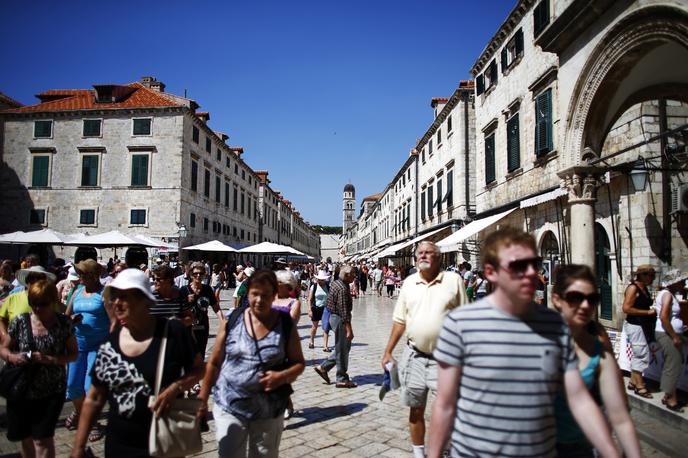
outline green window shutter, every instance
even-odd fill
[[[131,186],[140,186],[144,187],[149,185],[148,182],[148,155],[132,155],[132,162]],[[193,165],[192,167],[192,176],[193,174]]]
[[[549,21],[549,0],[543,0],[535,7],[533,15],[534,23],[534,37],[537,37],[544,29],[548,25]]]
[[[424,221],[425,221],[426,217],[426,205],[425,196],[425,192],[424,190],[421,194],[421,220]]]
[[[434,212],[434,208],[433,208],[435,203],[434,200],[433,187],[431,184],[428,188],[427,192],[428,200],[427,198],[428,212],[428,217],[432,217]]]
[[[90,187],[98,185],[97,179],[98,175],[98,156],[94,155],[83,155],[82,158],[82,165],[81,186],[88,186]]]
[[[437,183],[437,209],[438,213],[441,213],[442,209],[442,203],[443,199],[442,190],[442,183],[441,178],[438,178]]]
[[[515,39],[515,52],[516,56],[517,56],[523,53],[524,47],[523,35],[523,31],[524,30],[520,29],[516,32]]]
[[[495,165],[494,142],[494,133],[485,138],[485,183],[488,184],[495,181]]]
[[[49,184],[49,156],[33,156],[32,181],[32,187],[47,187]]]
[[[83,137],[96,137],[101,135],[101,120],[83,120]]]
[[[481,74],[477,76],[476,81],[476,95],[481,95],[484,91],[484,76],[485,75]]]
[[[519,130],[519,115],[515,114],[507,123],[507,134],[508,172],[512,172],[520,167],[520,153]]]
[[[147,119],[134,119],[133,122],[134,123],[133,132],[134,135],[151,135],[151,119]]]
[[[491,86],[497,83],[498,79],[498,73],[497,64],[495,60],[493,59],[489,66],[490,78],[490,86]]]
[[[503,74],[506,70],[508,66],[508,55],[506,45],[501,51],[501,66],[502,72]]]
[[[552,121],[551,89],[548,89],[536,98],[536,125],[535,134],[536,156],[544,155],[553,150]]]
[[[453,170],[447,173],[447,207],[451,208],[452,206],[453,208]]]
[[[191,190],[195,192],[197,191],[198,179],[198,165],[196,161],[192,161],[191,166]]]
[[[52,136],[52,121],[34,121],[34,137],[39,138],[48,138]]]

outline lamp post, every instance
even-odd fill
[[[187,227],[183,224],[177,223],[178,227],[178,259],[183,262],[182,255],[182,240],[187,236],[188,232]]]
[[[643,158],[639,156],[637,160],[633,163],[633,167],[630,171],[630,177],[633,187],[636,192],[641,192],[645,190],[647,184],[648,178],[648,171],[646,167],[645,162]]]

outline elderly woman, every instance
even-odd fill
[[[93,384],[84,403],[71,457],[82,457],[91,424],[101,411],[107,400],[109,405],[105,445],[105,457],[148,457],[148,438],[153,413],[159,414],[166,408],[170,401],[180,396],[201,378],[203,371],[203,363],[195,347],[188,329],[178,320],[168,320],[150,315],[149,308],[156,301],[145,273],[137,269],[125,269],[104,291],[105,300],[110,302],[115,317],[121,325],[116,328],[99,348],[93,367]],[[160,391],[157,401],[152,407],[148,407],[149,397],[153,394],[157,362],[166,325],[167,329],[167,346],[164,358],[164,368]]]
[[[323,319],[323,315],[329,290],[327,283],[329,277],[325,271],[321,270],[314,278],[316,280],[310,287],[307,301],[310,306],[308,313],[312,323],[310,334],[310,340],[308,348],[314,349],[314,341],[319,322]],[[324,331],[323,336],[324,350],[329,351],[328,343],[329,333]]]
[[[174,279],[174,272],[172,268],[164,264],[154,268],[152,277],[154,286],[155,303],[150,309],[151,315],[167,318],[178,318],[184,320],[186,325],[191,326],[193,319],[191,307],[179,289],[175,286]]]
[[[219,457],[277,457],[284,420],[283,416],[291,390],[289,386],[303,372],[305,364],[296,327],[288,314],[272,308],[278,288],[277,278],[272,271],[262,270],[253,274],[247,283],[249,307],[236,309],[230,316],[226,326],[220,328],[212,354],[208,362],[202,389],[199,398],[204,402],[198,415],[205,415],[209,396],[212,387],[214,402],[213,415],[216,425],[216,438],[219,444],[218,453]]]
[[[655,330],[656,340],[662,349],[664,361],[660,383],[660,389],[665,393],[662,402],[669,410],[680,413],[684,411],[678,400],[676,390],[677,383],[681,374],[683,362],[685,358],[684,351],[684,345],[686,338],[684,334],[685,324],[681,316],[681,308],[686,306],[686,302],[679,302],[676,295],[680,293],[684,287],[684,279],[680,277],[669,277],[662,282],[663,288],[657,295],[655,301],[655,307],[659,316]]]
[[[7,436],[10,441],[21,441],[22,455],[26,457],[55,457],[54,432],[64,401],[66,386],[65,365],[77,357],[77,343],[72,331],[71,321],[66,317],[55,312],[55,307],[59,302],[57,290],[51,281],[43,279],[30,284],[27,291],[31,312],[19,316],[10,324],[8,338],[4,338],[0,350],[0,357],[9,363],[17,365],[30,364],[30,377],[26,381],[26,390],[21,400],[8,399],[7,404],[8,429]]]
[[[70,316],[74,324],[79,353],[77,360],[69,364],[67,388],[67,396],[74,406],[74,410],[65,421],[65,427],[71,430],[76,429],[84,398],[91,385],[91,372],[98,348],[108,335],[111,327],[111,321],[102,298],[103,287],[100,282],[101,267],[94,259],[86,259],[77,264],[75,268],[81,283],[77,290],[73,293],[67,306],[66,315]],[[99,439],[103,436],[100,428],[95,428],[90,437],[91,442]]]
[[[297,325],[301,314],[301,301],[298,297],[294,298],[292,297],[292,293],[298,290],[298,283],[291,271],[281,270],[275,272],[278,284],[277,295],[273,303],[273,308],[277,310],[285,312],[289,314],[294,322]]]
[[[638,395],[645,398],[652,398],[645,385],[642,374],[649,364],[649,344],[653,340],[656,321],[656,311],[652,306],[652,300],[648,288],[654,281],[656,273],[652,265],[639,265],[635,273],[635,280],[626,288],[622,308],[627,317],[622,327],[632,348],[631,375],[627,388],[634,391]]]
[[[576,265],[559,266],[556,271],[552,297],[553,304],[560,312],[570,328],[573,339],[581,376],[588,390],[601,396],[606,412],[627,457],[641,457],[640,448],[636,432],[628,410],[626,396],[622,386],[622,377],[605,331],[593,318],[600,300],[595,276],[588,266]],[[592,457],[597,456],[570,411],[564,396],[560,394],[555,400],[555,407],[557,443],[557,455],[562,458],[571,457]]]
[[[193,335],[202,358],[204,358],[209,334],[209,323],[208,310],[210,307],[222,322],[224,318],[212,288],[208,285],[202,282],[206,275],[205,265],[201,262],[193,262],[191,270],[191,281],[188,285],[181,288],[181,293],[182,297],[186,298],[187,306],[193,311]]]

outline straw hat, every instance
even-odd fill
[[[33,267],[18,270],[16,274],[16,279],[21,285],[26,286],[26,277],[31,273],[36,273],[43,274],[46,278],[48,280],[54,283],[57,277],[52,273],[48,271],[42,266],[31,266]]]
[[[638,275],[648,273],[656,273],[656,271],[653,265],[649,264],[641,264],[643,265],[639,265],[633,274]]]
[[[317,280],[329,280],[330,277],[325,270],[321,270],[317,272],[319,273],[313,277]]]

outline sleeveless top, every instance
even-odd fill
[[[640,288],[637,284],[633,283],[638,290],[638,295],[635,300],[633,306],[634,308],[644,310],[651,310],[652,302],[647,288]],[[651,321],[654,325],[655,316],[643,315],[629,315],[626,316],[626,321],[630,324],[642,326]]]
[[[657,294],[655,303],[655,307],[657,310],[657,316],[659,317],[663,306],[662,303],[662,299],[665,294],[670,294],[672,298],[671,309],[669,317],[672,328],[677,335],[683,335],[683,326],[684,324],[680,314],[680,306],[675,296],[668,290],[664,289]],[[666,333],[659,318],[657,320],[655,331],[658,332]]]
[[[318,284],[314,293],[314,302],[315,307],[321,308],[325,306],[328,294],[326,290]]]
[[[224,410],[236,416],[250,420],[274,418],[273,410],[268,396],[259,382],[263,372],[270,370],[282,364],[287,356],[281,342],[287,342],[289,335],[282,338],[281,334],[283,329],[282,319],[291,319],[288,315],[280,313],[275,325],[263,338],[257,341],[261,357],[256,353],[256,343],[246,328],[243,316],[239,317],[235,326],[228,331],[225,342],[225,359],[212,392],[214,401]],[[264,367],[260,367],[260,358],[264,362]]]
[[[582,442],[587,442],[585,435],[579,427],[568,406],[565,393],[560,390],[555,399],[555,412],[557,432],[557,443],[568,444]],[[587,366],[579,370],[582,378],[587,388],[590,392],[597,387],[597,369],[599,365],[602,351],[602,343],[597,339],[593,351]]]
[[[103,303],[102,292],[102,286],[99,291],[88,296],[84,296],[85,289],[82,285],[74,294],[74,298],[72,304],[72,312],[75,314],[81,314],[82,318],[81,322],[75,325],[75,333],[78,340],[86,343],[95,345],[94,351],[109,333],[110,321]]]
[[[293,303],[294,305],[295,299],[294,299],[289,302],[289,304],[285,306],[286,305],[273,304],[271,308],[282,312],[290,313]]]

